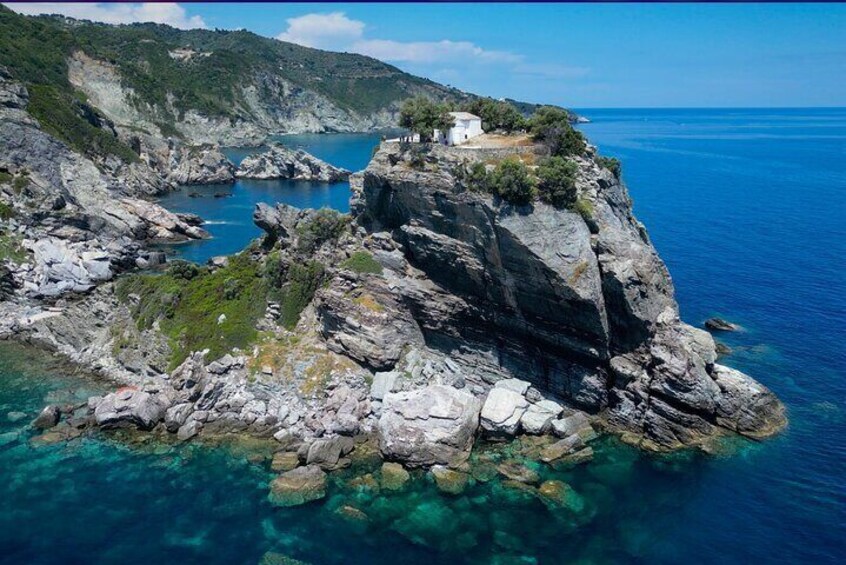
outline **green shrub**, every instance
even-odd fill
[[[326,242],[338,239],[348,224],[349,220],[349,216],[340,213],[334,210],[327,208],[320,208],[307,223],[300,225],[297,229],[299,238],[298,243],[298,250],[309,253],[313,252]]]
[[[528,168],[519,160],[515,158],[509,158],[500,162],[487,178],[491,191],[507,202],[516,205],[524,205],[530,203],[535,197],[535,181],[529,174]]]
[[[489,98],[478,98],[463,106],[463,110],[479,116],[482,120],[482,126],[485,131],[498,131],[512,132],[521,130],[526,128],[526,120],[516,107],[505,101],[500,101]]]
[[[489,182],[489,176],[485,164],[481,162],[474,162],[469,169],[463,169],[461,175],[465,184],[470,190],[489,193],[492,192]]]
[[[602,167],[607,169],[619,180],[621,176],[621,163],[617,158],[611,157],[598,156],[595,161]]]
[[[293,329],[299,320],[300,315],[313,298],[315,293],[322,282],[325,270],[323,265],[316,261],[309,261],[303,264],[296,263],[291,266],[287,274],[287,280],[280,293],[280,321],[287,329]]]
[[[4,202],[0,202],[0,220],[8,220],[12,218],[16,215],[14,209],[8,204]]]
[[[15,177],[13,184],[13,189],[16,194],[20,194],[29,184],[29,180],[28,175],[22,173],[20,176]]]
[[[341,265],[342,267],[361,274],[381,274],[383,270],[381,264],[376,261],[371,254],[365,251],[356,251],[346,260]]]
[[[0,234],[0,260],[4,259],[8,259],[16,263],[24,263],[29,257],[29,253],[22,245],[22,239],[19,235],[5,234]]]
[[[167,270],[168,274],[174,278],[187,281],[191,280],[200,274],[200,268],[195,264],[187,261],[177,260],[170,265]]]
[[[586,149],[586,145],[583,135],[571,126],[569,113],[562,109],[548,106],[544,106],[538,109],[529,121],[529,128],[534,139],[544,144],[549,148],[552,155],[562,157],[583,155]]]
[[[157,320],[162,333],[168,338],[171,349],[170,367],[173,368],[183,361],[190,352],[209,348],[209,359],[216,359],[236,347],[245,348],[256,339],[256,323],[265,314],[267,289],[258,264],[245,254],[232,256],[228,265],[214,271],[196,269],[196,274],[187,279],[183,276],[191,270],[184,267],[172,268],[163,274],[139,274],[121,277],[116,284],[116,294],[122,302],[129,303],[129,294],[136,294],[140,299],[129,308],[140,330],[150,328]],[[220,324],[221,315],[226,316]]]
[[[4,184],[9,183],[13,180],[13,175],[6,171],[0,171],[0,184]]]
[[[434,129],[444,132],[450,129],[454,124],[454,119],[449,113],[449,106],[436,103],[424,96],[418,96],[405,101],[401,107],[399,123],[400,126],[420,135],[421,141],[431,141]]]
[[[554,156],[543,160],[539,165],[537,171],[538,183],[537,187],[540,199],[558,208],[569,208],[575,204],[577,195],[575,181],[577,170],[576,164],[561,157]]]

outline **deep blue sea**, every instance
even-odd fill
[[[73,395],[79,398],[104,385],[70,373],[44,354],[4,345],[0,352],[0,563],[257,563],[270,551],[309,563],[703,563],[707,564],[842,563],[846,554],[846,236],[846,110],[585,110],[580,112],[594,121],[581,127],[602,153],[620,158],[639,219],[643,221],[672,274],[684,319],[696,325],[716,314],[743,325],[743,332],[718,336],[734,350],[724,362],[750,373],[775,391],[787,405],[791,424],[782,435],[762,443],[734,440],[719,457],[687,453],[664,457],[648,456],[608,438],[597,445],[595,462],[569,471],[540,470],[546,478],[565,480],[575,492],[567,508],[551,508],[494,483],[475,486],[460,497],[439,496],[424,477],[404,493],[389,495],[357,491],[335,478],[325,501],[293,509],[275,509],[265,500],[271,474],[261,446],[133,446],[106,436],[43,447],[33,442],[25,424],[45,402]],[[298,205],[330,205],[346,210],[347,186],[236,183],[232,198],[166,199],[165,204],[231,224],[211,225],[216,237],[185,254],[196,260],[238,249],[259,232],[249,230],[251,209],[255,201],[286,201]],[[377,137],[332,135],[293,138],[333,163],[357,170],[366,163]],[[367,513],[367,521],[346,521],[336,510],[347,504]],[[23,411],[27,418],[12,422],[6,413]]]

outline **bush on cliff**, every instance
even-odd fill
[[[516,205],[525,205],[531,203],[536,194],[535,181],[530,175],[528,167],[517,158],[509,158],[500,162],[492,172],[487,175],[487,184],[491,192],[507,202]]]
[[[127,304],[139,330],[150,329],[157,320],[161,331],[168,338],[171,349],[170,367],[175,368],[190,352],[209,349],[209,359],[218,358],[235,347],[246,348],[256,339],[256,322],[264,315],[266,307],[266,285],[258,264],[245,254],[232,256],[228,265],[214,271],[198,269],[197,274],[189,279],[184,278],[178,271],[161,274],[138,274],[119,278],[116,287],[116,293],[120,301]]]
[[[552,155],[562,157],[583,155],[586,149],[586,145],[583,135],[572,127],[570,123],[570,115],[563,109],[547,106],[538,109],[529,120],[529,129],[534,139],[544,144],[549,148]]]
[[[539,199],[558,208],[570,208],[575,204],[577,196],[575,181],[577,169],[576,164],[561,157],[554,156],[546,159],[540,163],[536,172],[538,179],[537,187]]]
[[[597,164],[602,167],[607,169],[619,180],[621,176],[621,164],[619,160],[613,157],[597,156],[596,160]]]
[[[280,314],[279,319],[283,326],[292,330],[298,322],[302,312],[310,303],[323,280],[325,269],[323,265],[316,261],[308,261],[302,264],[297,263],[292,264],[286,275],[286,281],[276,294],[279,298],[280,304]]]
[[[338,239],[345,229],[349,222],[349,216],[340,213],[334,210],[327,208],[321,208],[314,215],[309,222],[298,226],[298,250],[308,253],[311,253],[318,249],[323,243]]]

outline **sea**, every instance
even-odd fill
[[[579,126],[603,155],[618,157],[638,215],[670,269],[684,320],[700,327],[707,317],[719,316],[741,325],[741,331],[716,336],[732,350],[722,362],[747,372],[772,389],[786,403],[790,424],[780,436],[761,442],[733,438],[712,454],[685,452],[661,456],[646,454],[606,437],[595,442],[595,461],[577,468],[554,470],[529,463],[543,477],[568,484],[566,503],[552,505],[498,480],[478,483],[459,495],[441,495],[427,477],[417,474],[407,490],[391,494],[352,480],[353,470],[331,477],[326,499],[300,507],[277,509],[266,500],[271,473],[266,444],[177,445],[100,434],[60,443],[40,442],[27,425],[46,402],[78,402],[108,387],[43,352],[0,343],[0,563],[71,563],[418,564],[701,563],[706,564],[843,563],[846,554],[846,109],[581,109],[591,123]],[[164,206],[209,218],[214,239],[171,251],[200,263],[215,255],[237,251],[259,234],[250,219],[256,201],[348,210],[349,185],[238,181],[234,186],[192,188],[203,195],[190,199],[187,189],[162,199]],[[282,138],[338,165],[357,170],[366,165],[379,136],[334,134]],[[519,451],[507,445],[493,448],[496,457],[520,458]],[[250,150],[230,150],[236,161]]]

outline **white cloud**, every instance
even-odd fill
[[[277,39],[310,47],[325,49],[342,49],[363,36],[365,24],[361,21],[349,19],[343,12],[333,12],[326,14],[313,13],[298,17],[287,19],[288,29],[277,36]]]
[[[288,29],[277,36],[277,39],[315,48],[353,52],[373,57],[387,62],[468,64],[481,62],[502,63],[519,63],[523,57],[508,52],[486,50],[470,42],[445,40],[438,41],[406,42],[382,39],[365,38],[365,22],[348,18],[344,12],[333,12],[324,14],[312,13],[293,18],[287,19]]]
[[[112,24],[123,24],[145,22],[151,22],[165,24],[182,29],[205,28],[206,24],[200,16],[189,16],[184,8],[177,3],[126,3],[122,4],[112,3],[64,3],[40,2],[38,3],[11,3],[5,5],[16,12],[29,15],[42,14],[59,14],[79,19],[84,19]]]
[[[470,42],[443,40],[435,42],[401,42],[390,40],[371,39],[355,41],[348,50],[386,61],[422,63],[467,61],[484,62],[496,62],[517,63],[523,59],[518,55],[503,51],[492,51],[483,49]]]

